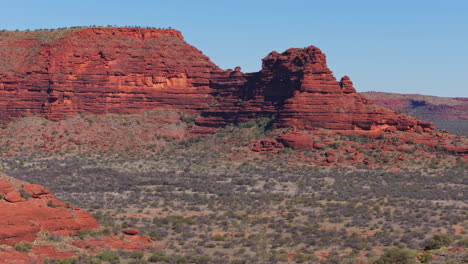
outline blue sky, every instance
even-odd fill
[[[244,72],[257,71],[261,68],[261,59],[274,50],[281,52],[291,47],[317,46],[327,55],[328,65],[338,79],[345,75],[349,75],[358,91],[379,91],[403,93],[416,93],[441,96],[468,97],[468,1],[395,0],[389,1],[313,1],[241,0],[235,1],[209,0],[123,1],[93,0],[67,1],[49,0],[38,1],[4,0],[0,12],[0,28],[15,29],[55,28],[82,25],[132,25],[162,27],[171,27],[182,31],[186,41],[199,49],[223,69],[241,66]]]

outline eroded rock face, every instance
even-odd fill
[[[13,245],[19,242],[28,241],[33,241],[37,238],[35,236],[39,231],[54,232],[64,235],[86,229],[93,229],[98,227],[97,221],[88,214],[72,206],[68,206],[54,197],[49,190],[39,185],[24,184],[12,178],[0,174],[0,197],[4,197],[0,201],[0,244]]]
[[[159,30],[127,28],[87,28],[78,31],[64,32],[61,36],[57,33],[45,31],[37,34],[20,34],[13,36],[0,35],[0,57],[6,58],[0,70],[0,109],[4,118],[19,116],[23,113],[40,113],[54,119],[81,111],[96,113],[132,113],[145,111],[157,107],[173,107],[191,111],[205,109],[209,101],[207,97],[209,86],[210,73],[218,68],[199,51],[185,42],[179,31],[173,30]]]
[[[317,48],[312,46],[304,49],[290,49],[281,54],[272,53],[264,59],[263,72],[271,74],[272,80],[277,76],[284,76],[285,80],[280,80],[278,85],[282,88],[274,88],[270,85],[265,88],[272,90],[287,90],[288,95],[281,104],[278,114],[279,124],[309,130],[315,127],[319,127],[336,130],[381,130],[389,126],[395,126],[400,130],[407,130],[414,129],[417,124],[417,120],[402,116],[398,116],[388,109],[374,105],[355,92],[351,82],[347,76],[338,83],[327,66],[325,55]]]
[[[317,127],[343,131],[370,131],[377,133],[392,128],[396,130],[406,131],[420,129],[430,131],[434,129],[433,124],[395,113],[389,109],[375,105],[357,93],[349,77],[345,76],[339,83],[327,67],[325,55],[318,48],[311,46],[303,49],[292,48],[282,53],[273,52],[263,59],[263,66],[261,72],[243,74],[238,71],[217,72],[212,75],[211,88],[213,88],[214,103],[206,110],[201,112],[201,117],[197,121],[200,126],[211,127],[217,127],[232,123],[239,123],[264,116],[277,116],[277,126],[290,126],[300,129],[310,130]]]
[[[0,35],[0,114],[1,120],[18,117],[25,113],[41,114],[53,119],[83,111],[99,114],[104,113],[140,113],[156,108],[173,108],[200,115],[195,122],[200,126],[198,133],[205,134],[227,124],[243,122],[261,117],[276,116],[277,125],[294,127],[307,130],[316,127],[338,130],[380,131],[392,127],[401,130],[432,130],[434,126],[403,115],[398,115],[387,109],[373,104],[357,93],[349,77],[345,76],[338,82],[326,64],[326,56],[318,48],[311,46],[303,49],[293,48],[281,53],[273,52],[263,59],[262,71],[254,73],[242,73],[239,67],[225,71],[221,70],[198,50],[185,42],[179,31],[131,28],[87,28],[74,30],[26,32],[5,32]]]

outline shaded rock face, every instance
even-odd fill
[[[0,244],[14,245],[19,242],[26,241],[33,241],[37,238],[35,236],[39,231],[50,232],[55,232],[64,235],[86,229],[98,228],[98,222],[88,214],[73,206],[68,206],[63,202],[57,200],[49,190],[39,185],[31,184],[25,184],[12,178],[0,174],[0,197],[4,197],[0,201]],[[19,194],[23,193],[26,198]]]
[[[199,133],[204,134],[231,123],[239,123],[262,117],[276,116],[277,125],[308,129],[319,127],[337,130],[368,130],[379,131],[391,126],[399,130],[414,130],[418,127],[432,129],[432,124],[421,122],[403,115],[397,115],[385,108],[374,105],[355,92],[350,79],[345,76],[339,83],[326,65],[326,56],[317,48],[312,46],[302,49],[293,48],[281,53],[273,52],[263,59],[262,71],[254,73],[241,73],[239,66],[234,70],[222,71],[199,51],[185,42],[179,31],[130,28],[88,28],[61,33],[45,31],[37,32],[8,32],[0,34],[0,56],[3,60],[0,64],[0,118],[4,120],[21,116],[25,113],[41,114],[55,120],[80,111],[95,113],[137,113],[161,107],[179,109],[199,116],[195,122],[201,127]]]

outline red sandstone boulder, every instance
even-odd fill
[[[277,137],[277,140],[283,144],[284,146],[289,147],[296,149],[310,149],[310,150],[314,148],[314,140],[312,136],[306,132],[288,132],[290,133],[283,134]]]
[[[14,187],[13,186],[9,181],[1,180],[0,181],[0,195],[4,195],[12,191],[14,191]]]
[[[131,228],[133,229],[126,229],[122,232],[125,234],[130,235],[137,235],[139,233],[139,229],[135,228]]]
[[[12,248],[5,249],[1,248],[3,249],[0,249],[0,263],[7,263],[22,264],[39,263],[43,263],[37,258],[32,258],[27,255],[27,254],[17,251]]]
[[[321,150],[325,148],[325,145],[321,143],[317,142],[319,143],[315,143],[314,145],[314,149]]]
[[[355,153],[356,151],[356,149],[354,148],[347,148],[346,151],[348,153]]]
[[[25,191],[31,194],[33,198],[38,198],[47,196],[49,197],[53,197],[53,195],[51,195],[50,191],[42,186],[37,184],[23,184],[22,187]]]
[[[35,236],[39,231],[52,232],[58,232],[64,235],[86,229],[98,228],[98,222],[87,213],[83,212],[76,208],[67,207],[63,202],[59,202],[53,195],[44,191],[46,189],[38,185],[34,185],[22,184],[30,191],[37,196],[26,200],[16,191],[11,191],[5,194],[5,201],[0,201],[0,244],[12,245],[24,241],[33,241],[37,238]],[[21,188],[21,183],[9,177],[0,175],[0,186],[4,186],[2,189]],[[54,207],[50,207],[49,200],[52,200]],[[40,190],[39,193],[34,191]]]
[[[262,152],[271,153],[283,150],[284,147],[283,144],[275,140],[266,139],[262,139],[262,140],[257,141],[250,144],[250,147],[252,151],[257,152]]]
[[[4,199],[7,201],[11,203],[14,203],[26,201],[27,200],[23,198],[20,193],[15,191],[12,191],[5,194]]]

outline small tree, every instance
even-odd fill
[[[452,239],[450,235],[446,234],[437,234],[439,235],[435,235],[432,239],[431,238],[425,247],[425,250],[438,249],[442,248],[441,247],[450,245],[452,243]]]

